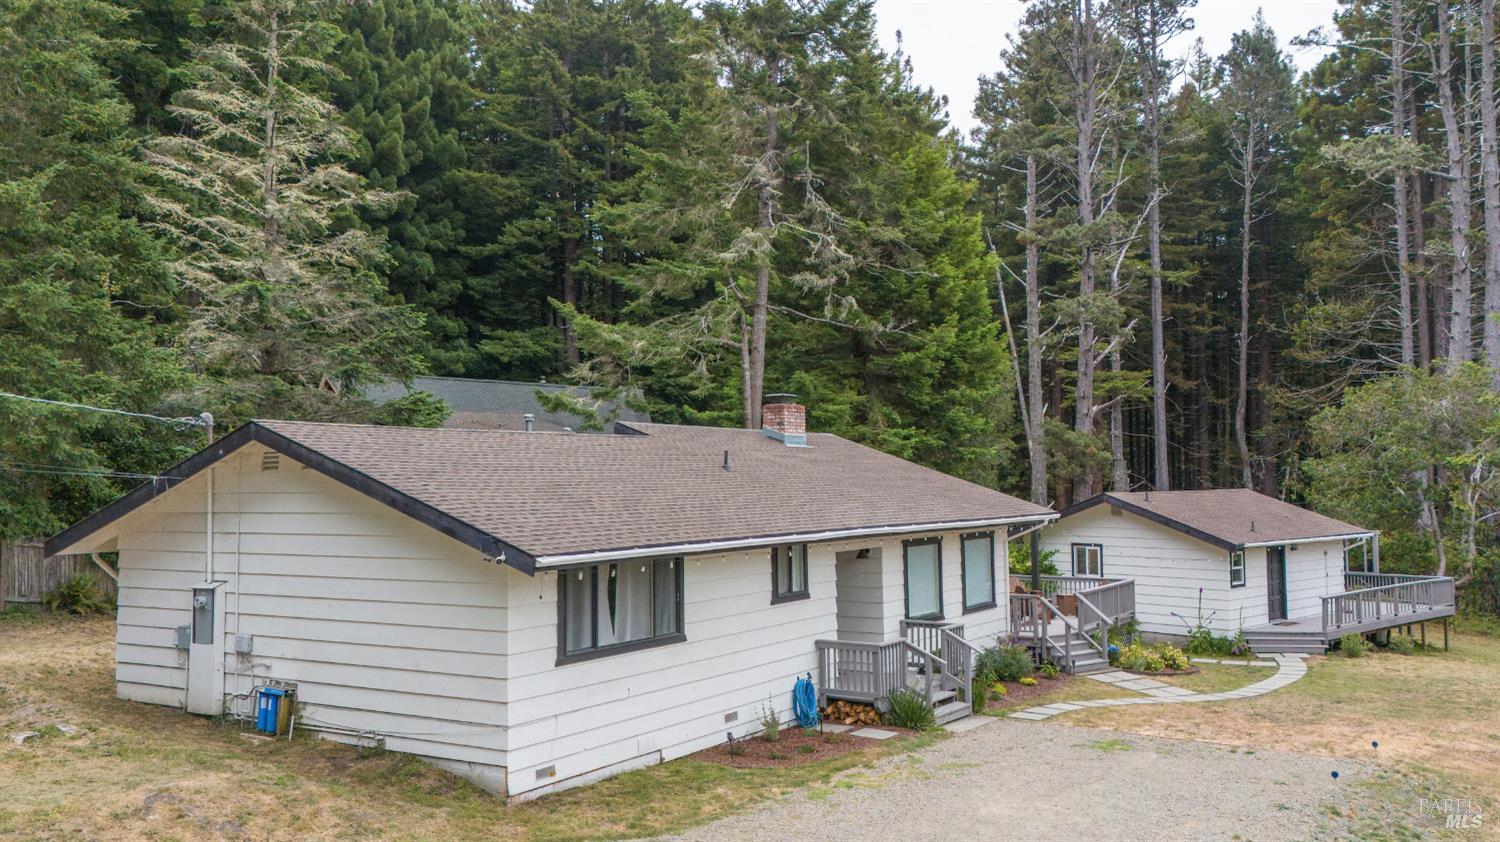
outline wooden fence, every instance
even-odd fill
[[[116,601],[118,589],[115,580],[100,567],[90,555],[78,555],[45,557],[42,541],[20,541],[16,542],[0,542],[0,611],[9,603],[38,603],[64,582],[77,575],[85,575],[95,580],[106,600],[112,604]]]

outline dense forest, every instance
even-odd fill
[[[993,71],[981,80],[972,134],[950,128],[945,98],[914,83],[909,58],[878,46],[870,0],[367,0],[10,0],[0,13],[0,409],[0,535],[49,533],[202,444],[199,428],[22,400],[40,398],[181,419],[212,412],[221,432],[252,416],[438,424],[444,408],[421,396],[378,408],[360,398],[363,385],[421,374],[576,382],[641,403],[659,421],[756,426],[764,395],[792,391],[809,407],[810,424],[990,486],[1060,507],[1106,489],[1252,487],[1387,531],[1386,568],[1452,572],[1475,603],[1496,604],[1500,559],[1500,173],[1496,155],[1495,0],[1349,0],[1323,28],[1300,36],[1327,55],[1301,78],[1262,20],[1248,21],[1224,56],[1192,48],[1193,0],[1032,0],[1016,35],[996,39]]]

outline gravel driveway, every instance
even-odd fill
[[[1330,836],[1328,805],[1342,807],[1348,787],[1374,773],[1373,768],[1360,762],[1269,751],[1237,751],[1204,743],[1170,740],[1067,726],[1001,720],[915,753],[889,758],[873,766],[847,773],[830,786],[809,788],[673,838],[685,840],[892,840],[1031,839],[1298,840]]]

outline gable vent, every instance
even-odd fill
[[[275,452],[267,452],[262,455],[261,462],[261,471],[275,471],[279,470],[280,464],[280,454]]]

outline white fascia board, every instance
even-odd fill
[[[1313,543],[1351,540],[1372,538],[1377,534],[1372,531],[1337,535],[1283,539],[1273,541],[1259,542],[1240,544],[1240,548],[1253,548],[1279,546],[1291,544]]]
[[[908,524],[893,526],[858,528],[741,539],[674,544],[577,553],[536,556],[538,569],[653,556],[704,554],[784,543],[812,543],[844,539],[907,533],[963,530],[1031,522],[1035,522],[1039,525],[1057,519],[1055,514],[975,520]]]

